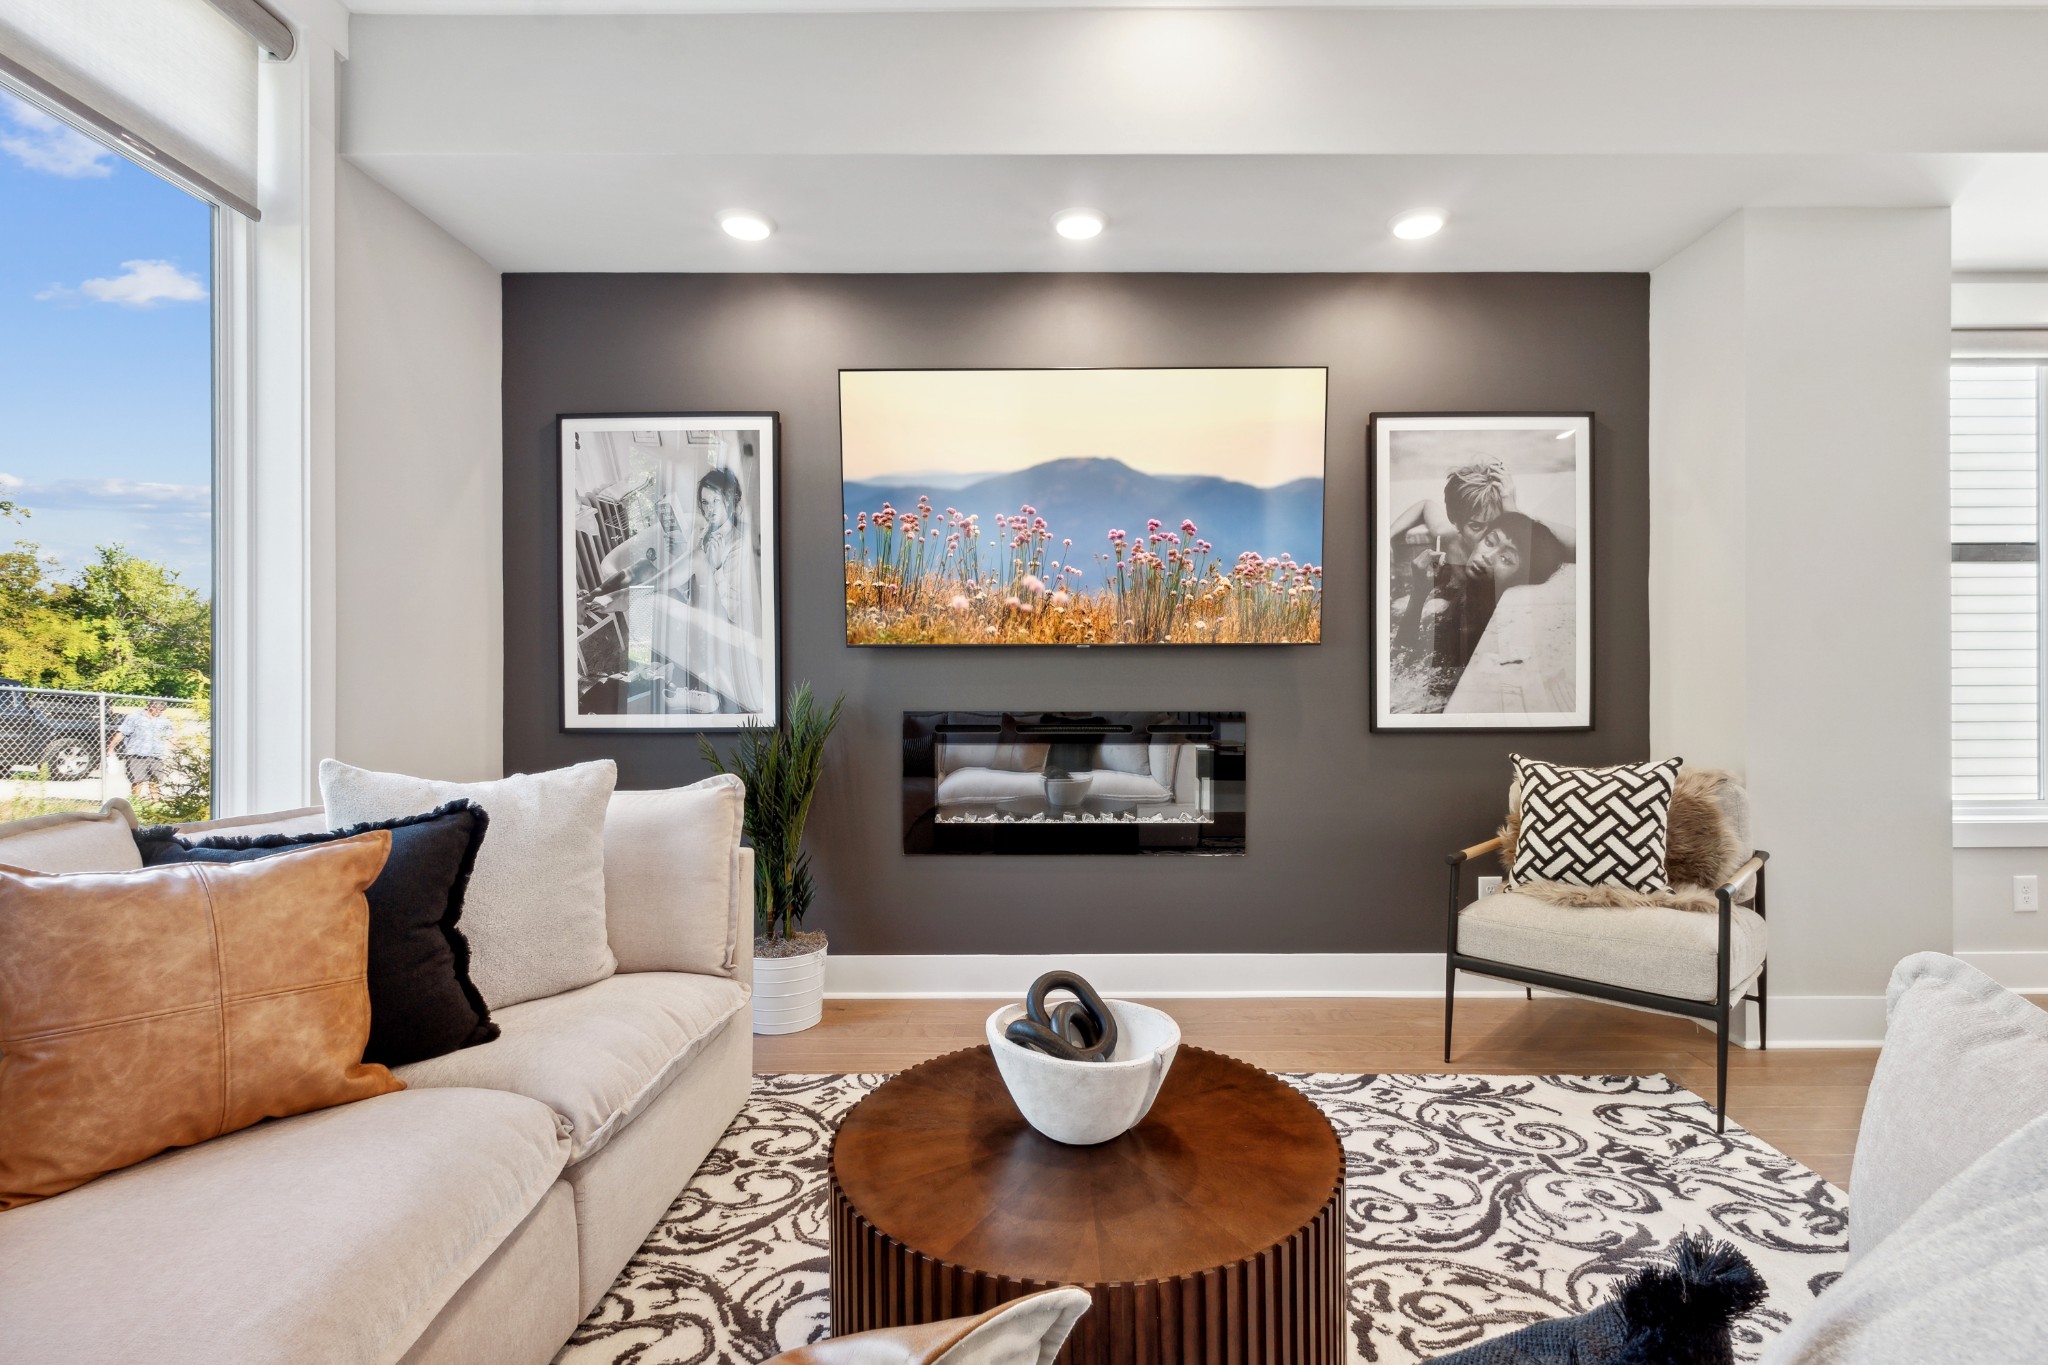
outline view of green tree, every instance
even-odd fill
[[[36,546],[18,544],[12,551],[0,552],[0,675],[37,687],[83,688],[82,662],[96,649],[97,639],[86,625],[53,605],[53,586],[45,581],[45,565]]]
[[[132,556],[120,545],[100,547],[97,559],[56,593],[56,606],[87,627],[97,637],[98,647],[88,666],[89,687],[100,690],[195,698],[208,696],[211,672],[211,617],[209,603],[162,564]]]
[[[162,564],[132,555],[121,545],[99,547],[96,559],[68,579],[54,578],[37,545],[19,541],[11,551],[0,552],[0,674],[35,687],[107,691],[204,699],[210,694],[211,626],[209,603]],[[25,516],[28,510],[0,502],[0,516]]]

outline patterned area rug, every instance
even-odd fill
[[[1840,1272],[1846,1255],[1847,1206],[1842,1191],[1734,1125],[1717,1137],[1709,1104],[1663,1077],[1390,1075],[1286,1074],[1333,1120],[1347,1154],[1348,1268],[1353,1360],[1408,1365],[1538,1320],[1594,1307],[1632,1269],[1661,1261],[1679,1234],[1702,1227],[1734,1242],[1758,1268],[1772,1291],[1762,1311],[1741,1325],[1737,1358],[1748,1361]],[[697,1362],[753,1362],[827,1333],[826,1157],[832,1127],[883,1075],[759,1075],[747,1107],[614,1287],[559,1355],[560,1365],[693,1365]]]

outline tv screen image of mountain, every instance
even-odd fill
[[[1031,370],[847,370],[840,377],[847,642],[856,645],[1089,645],[1316,644],[1321,635],[1326,370],[1312,367]]]

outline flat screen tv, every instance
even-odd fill
[[[840,382],[847,641],[854,645],[1286,645],[1320,643],[1327,370],[1320,367],[842,370]]]

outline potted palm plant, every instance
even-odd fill
[[[739,733],[729,767],[705,737],[700,737],[700,752],[717,772],[738,775],[746,789],[743,829],[754,851],[756,922],[753,1025],[755,1034],[792,1033],[820,1022],[827,942],[825,934],[801,928],[815,891],[808,856],[802,848],[805,825],[822,773],[825,744],[840,718],[844,697],[821,709],[806,682],[792,690],[782,721],[776,726],[750,725]]]

